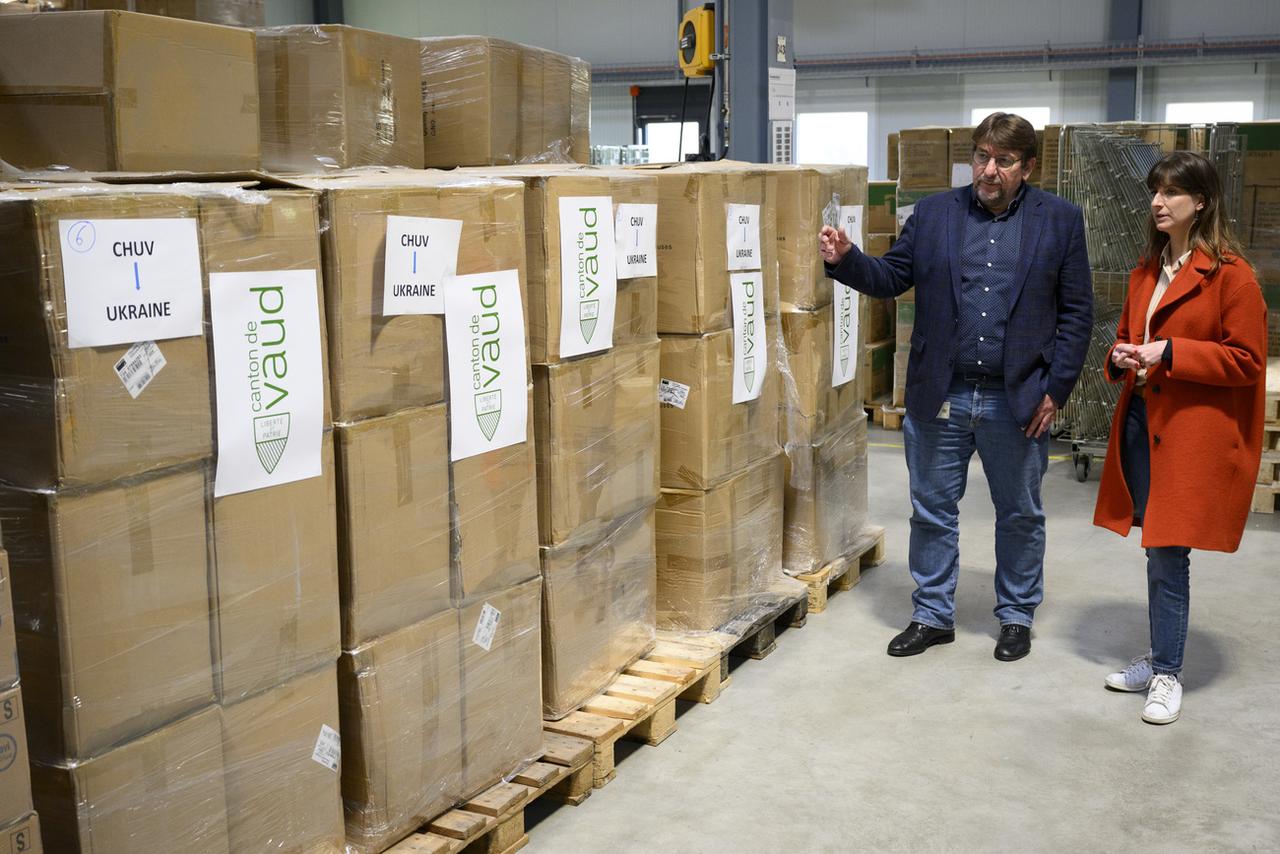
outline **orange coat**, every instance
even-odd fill
[[[1195,549],[1234,552],[1238,547],[1248,515],[1261,456],[1264,413],[1267,334],[1265,301],[1251,268],[1240,259],[1227,259],[1212,276],[1209,256],[1196,249],[1173,280],[1151,319],[1151,338],[1172,340],[1172,364],[1162,362],[1149,369],[1146,395],[1151,467],[1150,491],[1141,540],[1142,547],[1183,546]],[[1137,373],[1131,370],[1116,377],[1108,354],[1108,378],[1125,384],[1114,416],[1093,523],[1126,536],[1132,527],[1133,502],[1121,468],[1124,422]],[[1160,274],[1157,267],[1148,265],[1131,272],[1127,296],[1117,334],[1117,343],[1141,343],[1147,308]]]

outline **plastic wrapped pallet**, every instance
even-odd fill
[[[542,133],[538,152],[525,152],[526,156],[532,155],[534,159],[567,162],[572,160],[573,137],[572,114],[572,99],[574,70],[571,57],[548,50],[540,50],[542,58],[541,91],[541,111],[538,118]]]
[[[435,172],[402,172],[384,174],[353,174],[335,178],[297,179],[294,183],[321,191],[321,219],[327,225],[322,236],[331,389],[335,422],[344,423],[414,407],[426,406],[444,400],[444,323],[440,314],[407,313],[386,304],[388,217],[407,217],[462,221],[455,268],[458,275],[515,269],[524,270],[523,187],[517,182]],[[411,280],[410,253],[406,251],[391,272],[392,286],[403,282],[442,297],[439,272]],[[427,256],[424,249],[423,265],[455,260],[453,255]],[[408,222],[399,233],[406,234],[418,224]],[[408,306],[407,310],[422,311],[424,307]]]
[[[897,179],[900,192],[924,190],[941,191],[951,187],[951,130],[945,127],[923,127],[903,130],[899,132],[900,159]]]
[[[12,598],[8,552],[0,547],[0,689],[12,687],[18,683],[19,675],[13,605]]]
[[[619,519],[600,533],[588,529],[583,535],[557,546],[542,548],[543,582],[543,716],[559,720],[606,687],[617,674],[647,651],[655,639],[656,556],[653,505]]]
[[[814,444],[788,443],[786,450],[786,494],[783,566],[792,575],[813,572],[848,554],[855,546],[868,518],[867,415],[859,410]]]
[[[95,171],[228,171],[258,169],[260,159],[254,34],[245,30],[126,12],[88,12],[4,16],[0,21],[0,157],[19,168],[39,168],[57,165]]]
[[[95,10],[110,9],[123,10],[223,25],[252,28],[265,26],[266,20],[265,8],[266,0],[65,0],[62,7],[69,10]]]
[[[520,46],[512,42],[480,36],[426,37],[418,40],[422,74],[422,100],[425,158],[426,167],[477,166],[514,163],[518,156],[520,108],[519,91]]]
[[[522,181],[525,185],[525,244],[528,256],[527,262],[529,299],[527,309],[532,364],[553,364],[564,357],[561,351],[563,294],[566,288],[561,257],[562,201],[568,199],[586,197],[610,197],[614,210],[591,211],[592,228],[599,228],[607,217],[607,233],[613,233],[617,206],[625,204],[658,205],[657,182],[652,175],[635,171],[583,168],[575,164],[535,164],[468,170],[468,174]],[[656,276],[618,277],[612,341],[614,345],[653,340],[656,336],[657,281]],[[610,246],[607,252],[612,256],[617,246]]]
[[[847,323],[849,340],[837,340],[838,331],[833,329],[834,309],[829,306],[810,312],[784,313],[781,317],[785,353],[780,362],[781,383],[783,387],[783,438],[787,444],[816,445],[833,429],[844,426],[861,412],[863,403],[862,377],[857,376],[858,358],[864,341],[858,321]],[[836,288],[847,290],[852,304],[848,310],[856,312],[857,294],[837,283]],[[833,359],[838,351],[841,359],[840,371],[833,372]]]
[[[462,698],[458,611],[452,609],[343,653],[338,666],[342,746],[342,784],[347,843],[355,852],[378,852],[452,806],[462,798]]]
[[[766,167],[772,180],[771,205],[776,212],[777,256],[781,311],[807,310],[830,304],[832,292],[821,258],[814,248],[816,238],[828,215],[838,219],[845,213],[858,218],[859,230],[851,238],[864,246],[867,229],[867,168],[860,166],[773,165]]]
[[[263,163],[265,169],[289,172],[315,173],[361,166],[404,166],[418,169],[424,163],[421,89],[422,77],[416,40],[340,25],[325,24],[257,29],[258,72]]]
[[[39,818],[35,812],[31,812],[15,820],[0,826],[0,854],[41,854],[44,850],[40,831]]]
[[[331,661],[315,672],[298,677],[258,695],[220,708],[230,851],[342,851],[344,834],[340,779],[339,707],[335,664]]]
[[[570,129],[571,139],[570,158],[577,163],[590,163],[590,118],[591,96],[591,68],[589,62],[572,56],[571,61],[570,120]]]
[[[27,746],[26,726],[21,687],[16,685],[0,691],[0,826],[20,819],[32,811],[33,801],[29,767],[29,752]]]
[[[142,854],[177,851],[230,852],[222,738],[217,709],[209,708],[82,762],[64,766],[32,765],[32,779],[46,848],[51,852],[127,851]]]
[[[722,630],[731,620],[753,611],[755,597],[774,588],[782,574],[783,521],[783,455],[776,454],[709,490],[663,489],[656,509],[657,571],[657,621],[660,628],[700,631]]]
[[[767,172],[754,165],[722,161],[661,168],[644,167],[639,170],[658,177],[660,214],[657,226],[658,264],[658,329],[660,334],[705,334],[730,327],[730,269],[761,270],[764,276],[767,313],[773,313],[778,305],[778,277],[776,255],[776,222],[773,206],[766,203]],[[730,259],[728,205],[752,205],[758,216],[758,243],[753,237],[737,243],[740,223],[734,221],[735,257]]]

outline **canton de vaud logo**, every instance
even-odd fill
[[[748,392],[754,391],[755,367],[754,347],[756,340],[756,331],[755,326],[757,318],[756,295],[756,281],[748,280],[743,283],[742,318],[742,368],[744,384]]]
[[[253,419],[253,429],[256,453],[262,467],[269,474],[273,472],[283,455],[289,438],[291,415],[283,408],[289,394],[287,384],[288,365],[285,347],[286,331],[283,313],[285,305],[284,289],[280,286],[249,287],[250,293],[256,295],[259,319],[248,321],[244,335],[248,348],[248,388]]]
[[[853,289],[846,287],[840,287],[841,296],[838,319],[839,331],[841,375],[847,375],[850,353],[850,331],[852,315],[851,295]]]
[[[474,410],[478,425],[487,442],[492,441],[502,414],[502,399],[500,358],[501,354],[501,320],[498,308],[498,291],[495,285],[487,284],[471,288],[479,301],[481,312],[472,316],[470,330],[472,334],[471,365],[473,378]]]
[[[594,207],[583,207],[578,209],[581,217],[581,228],[578,233],[576,244],[578,251],[577,267],[579,310],[579,321],[584,340],[590,342],[597,327],[600,310],[600,301],[595,296],[600,287],[597,279],[600,270],[598,225],[599,211]]]

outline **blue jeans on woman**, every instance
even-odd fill
[[[1041,482],[1048,463],[1048,434],[1030,440],[1012,414],[1001,380],[978,384],[954,378],[946,397],[945,416],[921,421],[908,414],[904,422],[904,439],[913,513],[910,523],[909,567],[915,583],[913,621],[939,629],[953,629],[955,615],[954,598],[959,572],[959,503],[965,492],[970,459],[976,450],[982,462],[995,510],[995,588],[997,603],[994,612],[1001,624],[1032,625],[1034,611],[1043,599],[1043,561],[1045,550],[1045,518],[1041,502]]]
[[[1161,675],[1178,675],[1182,669],[1189,614],[1189,548],[1173,546],[1146,548],[1147,564],[1149,617],[1153,673]],[[1150,482],[1150,449],[1148,438],[1145,399],[1134,394],[1126,415],[1122,448],[1122,468],[1134,505],[1134,524],[1141,526],[1148,502]]]

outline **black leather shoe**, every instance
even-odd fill
[[[1030,627],[1017,624],[1002,624],[1000,635],[994,651],[995,658],[1002,661],[1012,661],[1020,659],[1028,655],[1031,649],[1031,631]]]
[[[907,628],[899,634],[888,644],[887,655],[900,657],[922,654],[929,646],[940,644],[949,644],[955,640],[954,630],[937,629],[918,622],[911,622]]]

